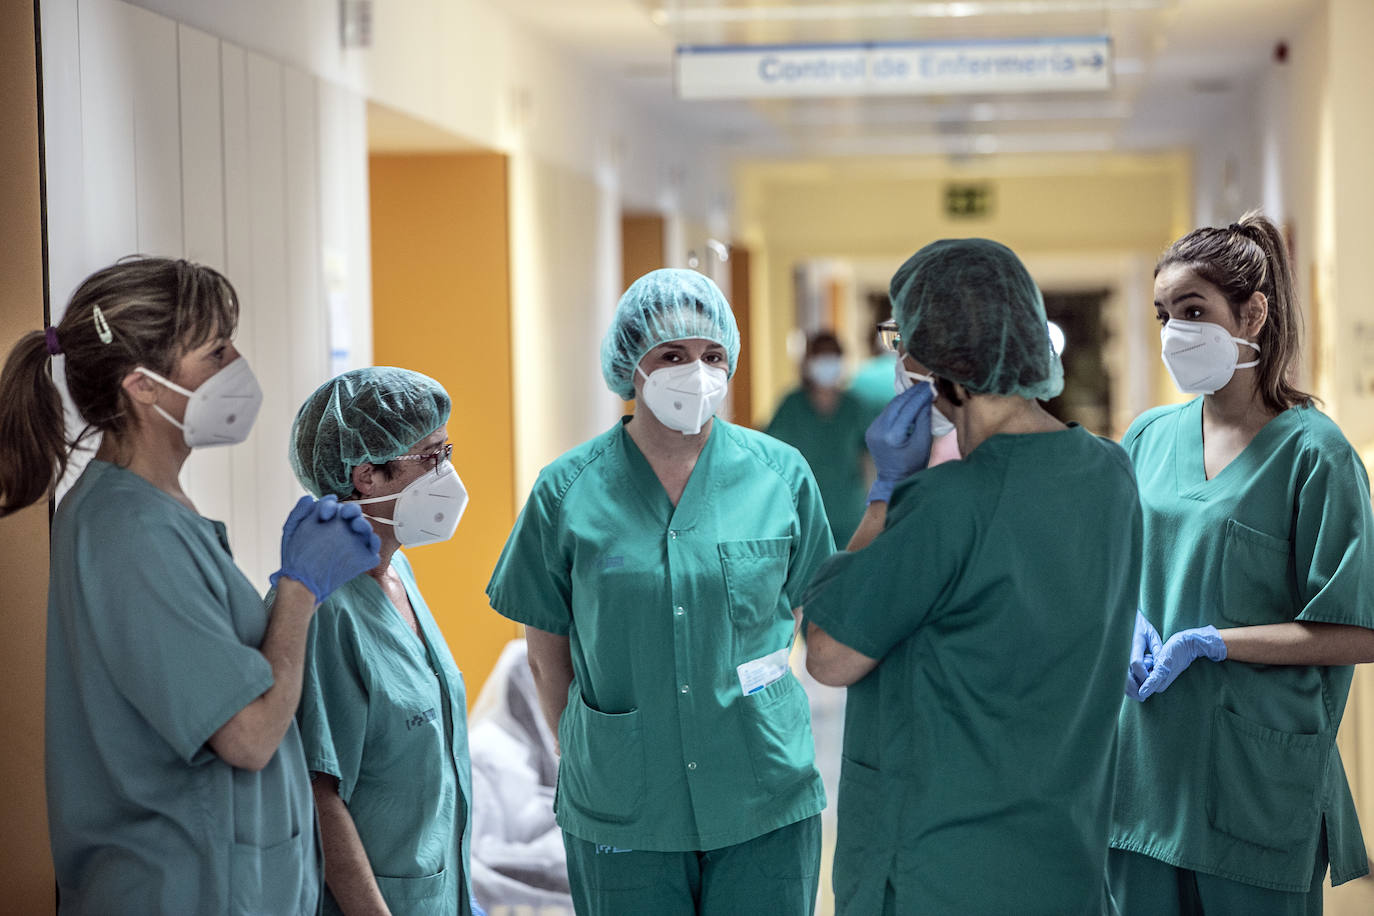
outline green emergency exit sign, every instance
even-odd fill
[[[994,197],[993,186],[989,183],[951,183],[946,185],[944,197],[946,216],[953,219],[968,219],[985,218],[991,215]]]

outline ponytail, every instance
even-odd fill
[[[52,377],[48,344],[43,332],[33,331],[21,338],[0,371],[0,518],[37,502],[46,496],[65,471],[69,454],[61,395]]]

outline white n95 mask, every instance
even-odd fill
[[[656,418],[667,427],[689,435],[697,434],[723,403],[728,387],[728,376],[724,369],[707,366],[699,360],[686,364],[661,368],[648,375],[638,366],[637,370],[645,379],[641,397]]]
[[[187,389],[141,366],[134,369],[160,384],[188,398],[183,420],[179,422],[157,404],[151,406],[165,419],[182,430],[185,443],[190,448],[237,444],[243,442],[250,433],[263,399],[263,393],[246,359],[240,356],[214,374],[193,391]]]
[[[423,546],[448,540],[453,536],[469,501],[468,493],[451,462],[445,462],[435,470],[428,471],[395,494],[355,500],[360,505],[396,500],[391,519],[364,514],[369,520],[393,526],[399,543],[408,547]]]
[[[914,372],[906,369],[903,360],[899,358],[896,363],[896,368],[894,388],[896,393],[900,394],[909,389],[919,382],[925,382],[935,388],[933,376]],[[955,430],[954,424],[932,403],[931,408],[931,432],[933,439],[943,436]]]
[[[1188,394],[1213,394],[1230,382],[1236,369],[1258,366],[1258,358],[1244,363],[1239,362],[1237,344],[1253,348],[1258,356],[1260,347],[1256,343],[1232,336],[1224,327],[1214,323],[1169,319],[1161,329],[1162,359],[1179,390]]]
[[[824,387],[834,387],[838,385],[844,373],[844,365],[842,357],[833,355],[824,355],[811,358],[806,364],[806,373],[815,384]]]

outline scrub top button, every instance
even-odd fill
[[[670,533],[670,538],[674,540],[678,538],[678,530],[670,530],[669,535]]]
[[[675,616],[682,617],[685,613],[685,608],[682,606],[677,606],[675,609]]]
[[[687,763],[687,768],[690,770],[695,770],[697,767],[697,763],[694,761]]]
[[[683,684],[680,688],[680,693],[685,694],[689,693],[690,688],[688,684]]]

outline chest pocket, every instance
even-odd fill
[[[1259,625],[1291,621],[1296,617],[1298,599],[1291,581],[1292,549],[1288,540],[1272,536],[1229,518],[1225,525],[1224,544],[1221,562],[1220,614],[1225,619],[1238,625]]]
[[[731,616],[737,628],[745,629],[768,624],[775,619],[784,603],[780,600],[786,583],[790,556],[791,537],[719,542],[718,546]]]

